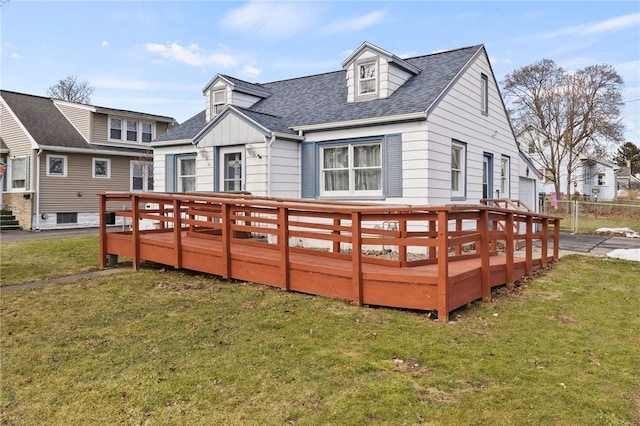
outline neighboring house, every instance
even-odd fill
[[[175,122],[174,118],[143,113],[76,103],[2,90],[0,94],[0,135],[2,142],[0,161],[8,166],[3,179],[2,198],[3,208],[13,211],[23,229],[49,229],[94,226],[99,224],[99,209],[97,193],[108,191],[153,191],[153,166],[150,142],[167,131]]]
[[[526,172],[485,48],[481,45],[406,59],[366,42],[344,60],[339,71],[267,83],[255,84],[218,73],[202,90],[207,103],[205,110],[153,141],[156,191],[247,191],[257,196],[420,205],[478,204],[480,199],[500,197],[517,199],[521,193],[519,171]],[[530,170],[526,178],[536,181],[537,175]]]
[[[592,159],[581,157],[576,162],[571,177],[571,194],[565,194],[568,179],[566,158],[561,161],[559,169],[560,174],[559,181],[561,194],[558,199],[567,199],[575,196],[597,201],[611,201],[617,197],[617,181],[616,174],[618,166],[603,160]],[[530,142],[527,138],[531,133],[526,131],[520,135],[522,145],[528,147],[527,151],[528,155],[532,160],[539,175],[540,181],[540,192],[548,195],[556,192],[554,184],[553,175],[550,170],[546,168],[544,158],[550,153],[539,150],[539,144]]]
[[[640,191],[640,174],[632,175],[630,167],[620,167],[616,174],[617,182],[618,184],[617,189],[617,193],[619,197],[626,196],[630,196],[629,190],[636,191]]]

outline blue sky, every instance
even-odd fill
[[[502,81],[508,73],[547,57],[568,70],[598,64],[612,64],[625,81],[623,121],[627,129],[626,138],[640,147],[640,2],[628,1],[507,2],[368,1],[291,2],[241,1],[113,1],[109,2],[0,0],[1,45],[0,84],[3,89],[45,96],[48,88],[69,75],[76,75],[95,86],[91,104],[171,116],[182,122],[205,108],[202,87],[218,72],[253,82],[267,82],[338,70],[344,58],[365,40],[404,58],[479,44],[486,46],[497,80]]]

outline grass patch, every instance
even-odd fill
[[[512,425],[634,425],[640,423],[640,288],[637,284],[640,264],[612,259],[572,256],[563,258],[550,272],[489,303],[476,303],[453,314],[456,323],[444,325],[428,320],[424,314],[402,310],[361,308],[343,302],[185,272],[141,270],[3,294],[0,301],[1,347],[0,422],[13,425],[50,424],[203,424],[423,424],[446,425],[473,424]]]
[[[61,238],[20,242],[2,243],[0,254],[0,269],[1,285],[16,284],[50,278],[54,278],[71,274],[99,270],[99,236],[93,236],[81,237]]]

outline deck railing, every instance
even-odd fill
[[[447,293],[450,283],[450,268],[457,262],[474,259],[481,269],[479,280],[481,298],[488,301],[491,295],[490,258],[499,254],[505,257],[505,284],[512,285],[517,278],[514,266],[514,240],[524,241],[524,273],[530,273],[536,265],[541,266],[558,257],[559,218],[492,206],[445,206],[441,207],[355,204],[256,197],[242,193],[189,193],[185,194],[143,193],[107,193],[99,195],[101,216],[101,266],[105,267],[117,255],[131,256],[134,270],[139,268],[141,260],[145,259],[183,268],[183,239],[197,239],[202,242],[210,241],[221,246],[221,277],[234,278],[232,247],[238,245],[268,252],[277,262],[277,278],[269,277],[264,284],[275,284],[284,289],[291,289],[291,258],[296,254],[310,254],[325,259],[328,265],[333,261],[350,261],[354,304],[368,303],[363,299],[363,269],[366,264],[392,268],[413,268],[430,265],[437,269],[438,302],[437,309],[445,319],[452,308],[448,301]],[[107,232],[107,217],[117,217],[124,229],[120,232]],[[151,247],[149,238],[159,234],[170,236],[164,243],[156,242]],[[534,245],[538,241],[539,255],[534,258]],[[552,241],[552,254],[547,250]]]

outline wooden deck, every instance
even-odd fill
[[[221,276],[273,286],[288,290],[347,300],[360,305],[373,305],[438,311],[440,321],[447,321],[449,312],[477,299],[489,300],[493,286],[509,284],[558,257],[559,219],[533,213],[486,206],[420,207],[343,204],[260,198],[244,194],[109,194],[100,194],[101,216],[101,267],[121,256],[132,257],[135,270],[145,260]],[[127,229],[120,232],[107,232],[107,218],[115,216],[127,221]],[[524,242],[524,257],[513,256],[516,241]],[[533,243],[536,239],[542,242],[539,254],[534,256]],[[554,242],[552,253],[546,252],[550,241]]]

